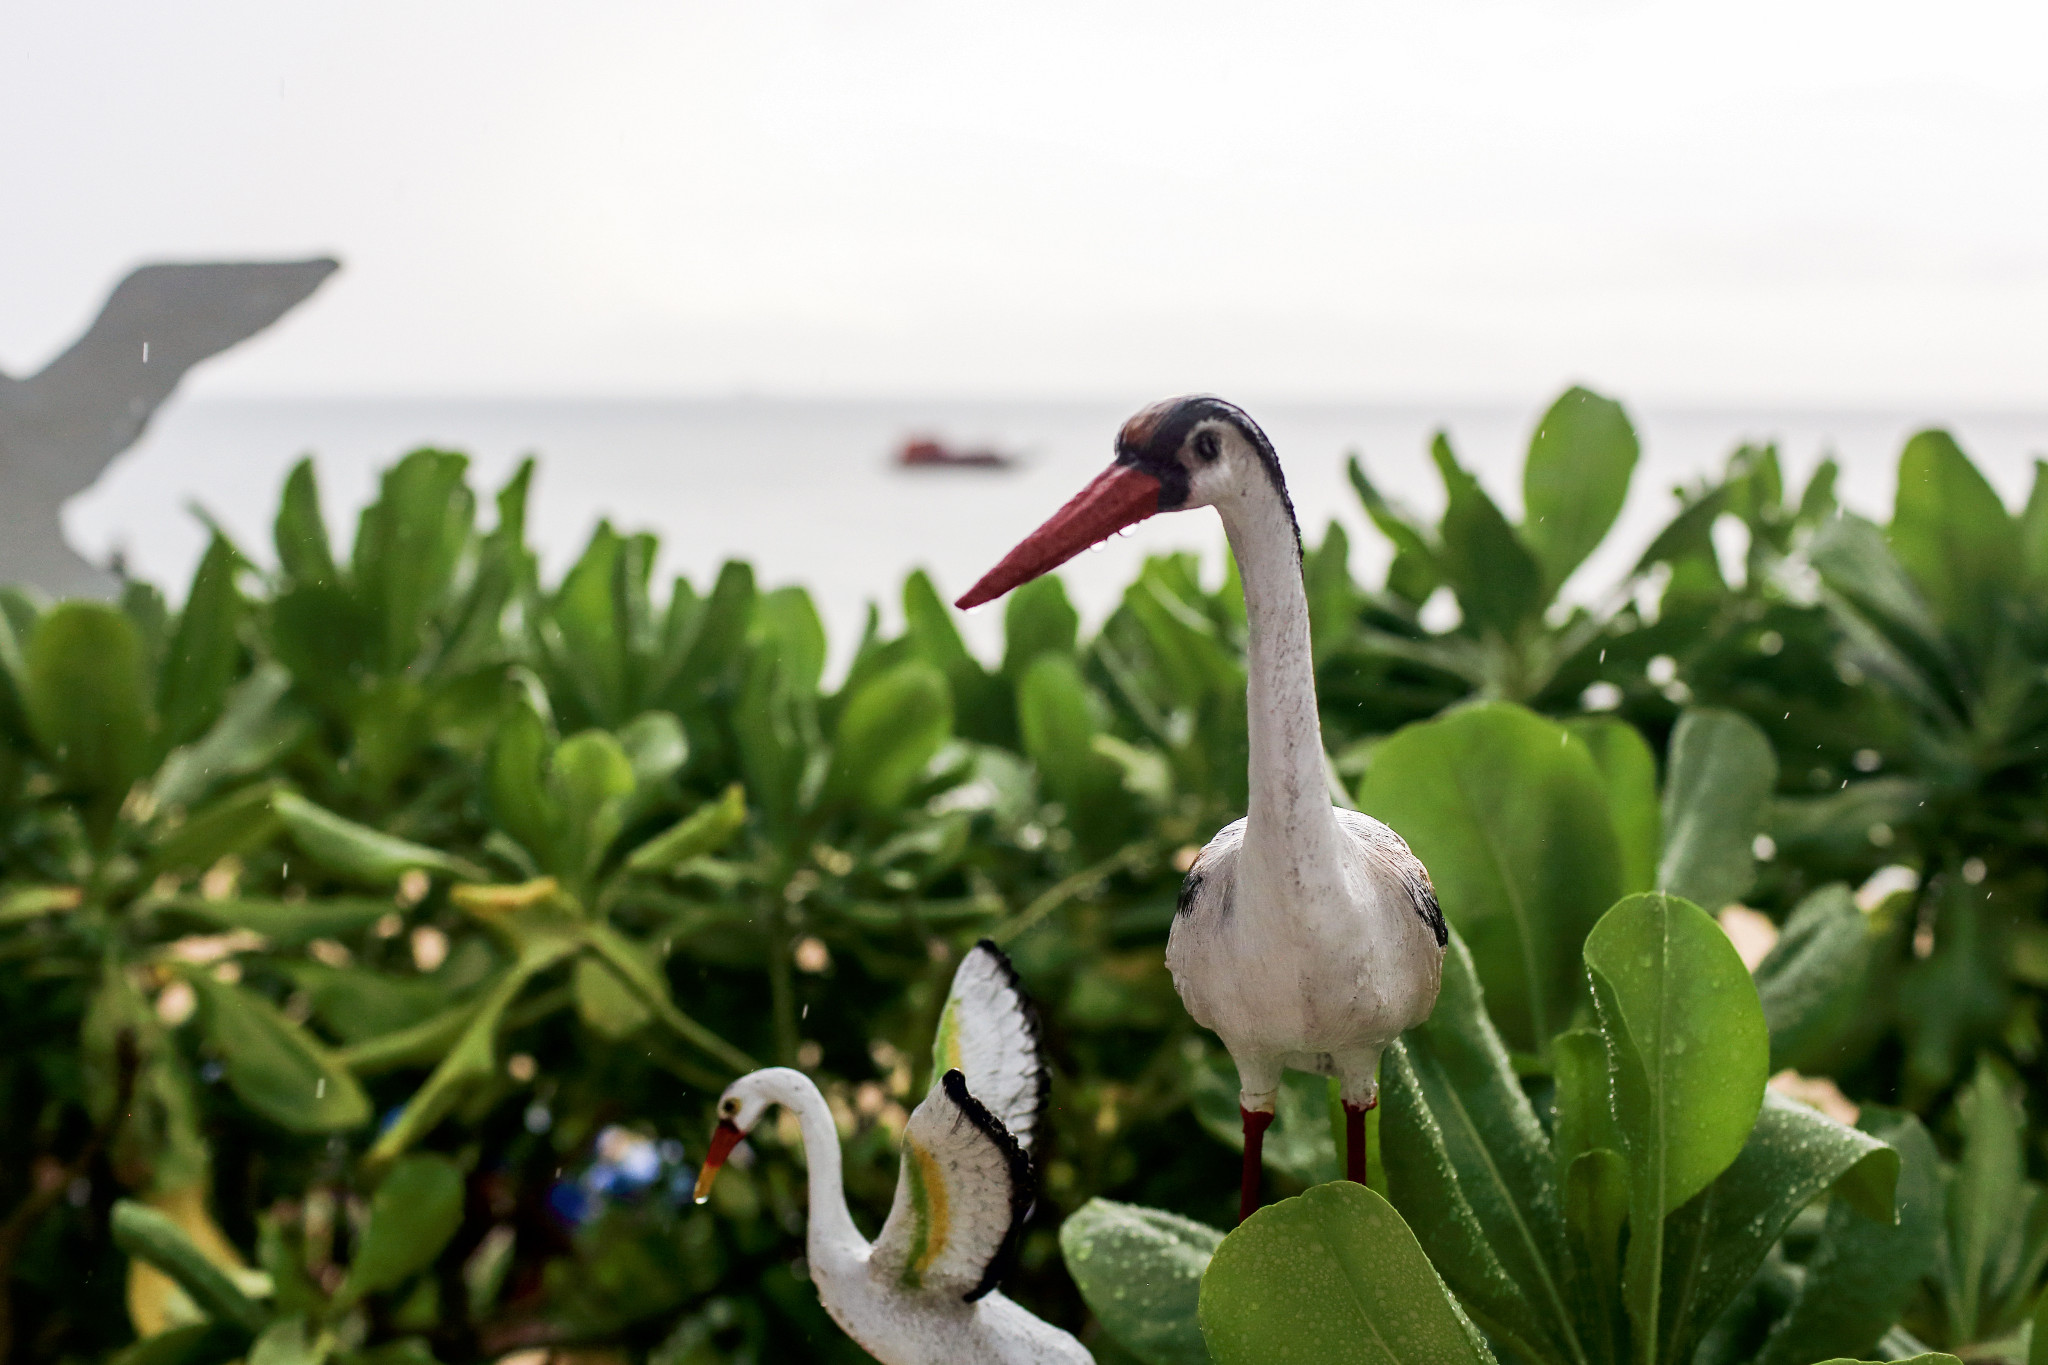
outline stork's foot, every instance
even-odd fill
[[[1261,1187],[1263,1135],[1275,1118],[1274,1112],[1246,1110],[1240,1107],[1244,1136],[1244,1159],[1241,1184],[1240,1224],[1258,1207]]]
[[[1365,1123],[1367,1114],[1378,1105],[1376,1098],[1356,1107],[1348,1101],[1343,1104],[1346,1132],[1346,1180],[1363,1185],[1367,1183],[1367,1149]]]

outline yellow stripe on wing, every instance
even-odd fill
[[[906,1137],[904,1172],[909,1182],[910,1203],[915,1220],[908,1256],[898,1283],[906,1289],[921,1289],[925,1274],[946,1248],[950,1228],[948,1198],[943,1173],[935,1157],[914,1140]]]

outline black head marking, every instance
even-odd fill
[[[1269,480],[1285,506],[1299,542],[1298,525],[1276,451],[1262,429],[1240,408],[1212,395],[1194,395],[1160,401],[1140,411],[1123,425],[1116,442],[1116,463],[1140,469],[1160,482],[1159,509],[1163,512],[1184,508],[1190,491],[1188,471],[1179,456],[1191,430],[1207,421],[1222,421],[1234,427],[1256,454]],[[1210,433],[1199,433],[1194,452],[1198,460],[1214,459],[1221,450]]]

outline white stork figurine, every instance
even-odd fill
[[[1257,1205],[1262,1145],[1284,1068],[1337,1076],[1347,1121],[1347,1176],[1365,1181],[1365,1115],[1377,1102],[1376,1070],[1382,1050],[1404,1030],[1427,1019],[1437,998],[1447,932],[1426,870],[1394,831],[1361,813],[1333,808],[1319,724],[1299,532],[1276,454],[1263,432],[1243,411],[1216,398],[1197,396],[1164,401],[1142,410],[1121,428],[1113,465],[1011,552],[957,603],[970,609],[1056,567],[1081,550],[1157,512],[1214,506],[1222,519],[1244,586],[1248,627],[1249,804],[1247,817],[1226,827],[1203,849],[1187,875],[1165,955],[1177,989],[1192,1018],[1219,1035],[1238,1069],[1245,1140],[1240,1217]]]
[[[772,1104],[782,1104],[798,1116],[809,1172],[808,1266],[824,1307],[849,1336],[885,1365],[1092,1365],[1092,1357],[1071,1335],[1045,1322],[994,1290],[1011,1261],[1035,1192],[1030,1150],[1041,1124],[1049,1077],[1039,1055],[1036,1022],[1008,960],[995,945],[984,940],[964,958],[954,977],[933,1049],[936,1080],[905,1126],[898,1187],[886,1223],[872,1245],[854,1226],[843,1193],[840,1144],[830,1111],[815,1084],[799,1071],[777,1067],[754,1072],[729,1085],[719,1103],[720,1118],[699,1175],[696,1198],[703,1203],[723,1161]]]

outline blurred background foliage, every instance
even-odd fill
[[[1154,557],[1092,637],[1053,577],[1011,596],[999,662],[968,651],[937,585],[913,573],[893,636],[872,612],[844,680],[827,687],[825,631],[808,595],[728,563],[710,583],[654,583],[655,537],[601,526],[559,583],[543,583],[524,533],[530,464],[479,510],[462,455],[421,449],[390,468],[345,553],[330,541],[312,465],[292,471],[266,557],[216,534],[178,608],[139,582],[115,605],[0,594],[0,1198],[0,1359],[469,1362],[527,1349],[665,1364],[863,1358],[826,1320],[803,1273],[801,1156],[790,1123],[765,1123],[703,1210],[686,1198],[718,1089],[754,1064],[799,1065],[824,1087],[846,1143],[848,1199],[877,1228],[896,1182],[896,1146],[958,955],[983,935],[1004,945],[1042,1008],[1056,1073],[1041,1195],[1011,1292],[1112,1361],[1134,1359],[1095,1324],[1059,1256],[1059,1222],[1097,1194],[1228,1227],[1236,1191],[1228,1069],[1180,1008],[1161,958],[1182,871],[1245,801],[1244,606],[1228,558]],[[1620,583],[1563,591],[1629,496],[1638,443],[1619,404],[1573,389],[1536,422],[1516,526],[1437,438],[1446,509],[1434,524],[1387,501],[1355,457],[1348,476],[1395,555],[1382,585],[1357,582],[1335,524],[1304,555],[1333,790],[1404,831],[1429,861],[1520,1081],[1550,1124],[1556,1033],[1591,1020],[1579,957],[1594,920],[1623,893],[1665,887],[1720,912],[1756,974],[1785,1089],[1919,1119],[1908,1169],[1950,1199],[1938,1258],[1901,1281],[1906,1326],[1925,1344],[2007,1358],[2048,1267],[2038,1103],[2048,954],[2048,479],[2014,515],[1944,433],[1908,442],[1889,527],[1836,504],[1831,464],[1791,491],[1773,448],[1744,446],[1697,486]],[[1335,1174],[1321,1091],[1290,1092],[1267,1162],[1281,1194]],[[1798,1277],[1817,1228],[1795,1221],[1707,1343],[1724,1358],[1758,1304]],[[1511,849],[1505,881],[1473,848]]]

